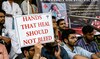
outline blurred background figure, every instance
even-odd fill
[[[57,24],[56,17],[54,16],[52,16],[52,20],[54,33],[54,37],[57,43],[58,42],[59,44],[63,44],[62,43],[60,39],[59,32],[60,32],[58,27]]]
[[[15,0],[6,0],[8,1],[4,1],[2,4],[2,9],[6,12],[5,19],[5,27],[7,31],[6,32],[8,33],[5,33],[6,36],[11,38],[10,42],[11,46],[10,52],[9,55],[10,59],[15,59],[17,57],[17,53],[21,53],[21,49],[19,52],[18,49],[19,47],[17,46],[19,46],[17,41],[19,40],[17,38],[16,40],[16,35],[14,31],[13,32],[14,26],[14,20],[13,16],[18,15],[22,15],[22,13],[21,9],[18,4],[13,1]],[[9,46],[8,48],[10,48]]]
[[[5,11],[1,9],[0,10],[0,43],[4,44],[6,47],[9,54],[10,50],[11,44],[11,39],[10,38],[6,36],[7,31],[4,26],[5,20]]]
[[[9,59],[8,53],[10,52],[10,48],[11,44],[10,46],[11,40],[11,39],[5,36],[4,35],[3,30],[4,32],[5,27],[4,29],[5,17],[5,11],[1,9],[0,10],[0,59]],[[6,48],[7,48],[7,49],[6,50]]]
[[[15,0],[6,0],[8,1],[4,1],[2,4],[2,8],[6,13],[5,25],[7,29],[13,29],[14,26],[13,21],[14,23],[13,19],[13,16],[16,15],[22,15],[22,13],[21,9],[18,4],[13,1]]]
[[[24,0],[21,4],[21,9],[22,7],[23,14],[26,14],[24,15],[28,14],[28,11],[30,15],[31,14],[38,13],[38,9],[36,5],[34,4],[32,4],[32,2],[33,0]],[[29,6],[28,5],[28,1],[29,1]],[[29,12],[28,9],[28,7],[29,8]]]

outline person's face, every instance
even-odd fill
[[[0,12],[0,24],[4,24],[5,22],[5,17],[4,13]]]
[[[32,47],[27,51],[28,50],[24,50],[24,52],[26,59],[32,59],[34,55],[35,52],[34,47]]]
[[[53,8],[54,11],[57,11],[58,9],[56,5],[54,5]]]
[[[53,19],[53,27],[54,29],[57,28],[57,23],[55,19]]]
[[[85,38],[89,41],[93,41],[94,35],[94,30],[93,32],[85,34],[84,35]]]
[[[77,39],[76,34],[70,34],[68,37],[68,39],[66,39],[68,44],[71,46],[75,46],[76,44]]]
[[[29,50],[29,59],[32,59],[34,55],[35,51],[34,47],[31,47]]]
[[[59,28],[62,29],[66,29],[66,25],[65,21],[61,21],[59,24]]]

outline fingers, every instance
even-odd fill
[[[58,42],[58,52],[61,52],[60,45]]]
[[[43,57],[40,57],[40,59],[46,59],[48,58]]]
[[[34,45],[36,47],[41,49],[43,46],[42,44],[38,43]]]

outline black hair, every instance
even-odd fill
[[[0,8],[0,12],[6,14],[6,12]]]
[[[77,32],[75,30],[71,29],[66,29],[68,30],[63,30],[62,33],[62,41],[64,42],[65,37],[67,39],[69,38],[67,37],[71,34],[75,34]]]
[[[56,19],[56,17],[54,16],[52,16],[52,19]]]
[[[57,5],[56,4],[52,4],[50,9],[53,10],[54,5],[55,6],[59,9]]]
[[[85,34],[93,32],[94,28],[92,26],[88,25],[84,26],[82,29],[82,33]]]
[[[64,19],[58,19],[57,24],[58,27],[60,25],[58,24],[62,21],[64,21]]]
[[[27,47],[22,47],[21,49],[24,56],[25,56],[24,51],[26,51],[24,50],[29,51],[30,48],[35,46],[29,46]]]

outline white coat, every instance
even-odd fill
[[[10,14],[14,16],[15,15],[22,15],[22,13],[21,9],[17,3],[13,2],[11,7],[11,4],[8,2],[10,1],[4,1],[2,4],[2,9],[8,14]],[[6,17],[5,20],[5,25],[6,29],[12,29],[12,24],[13,26],[12,22],[12,19],[14,18],[11,17]]]
[[[10,54],[9,55],[10,59],[15,59],[15,58],[17,55],[18,54],[22,53],[21,52],[18,42],[18,38],[16,38],[15,30],[12,30],[12,25],[14,25],[12,21],[13,19],[13,17],[7,17],[6,15],[5,20],[5,26],[7,31],[8,29],[7,34],[8,32],[10,39],[11,37],[11,45],[12,43]],[[9,1],[4,1],[2,4],[2,9],[8,14],[10,14],[14,16],[17,15],[22,15],[22,13],[21,9],[17,3],[13,2],[11,7],[11,5],[10,5]]]
[[[38,10],[37,6],[33,4],[29,4],[29,6],[28,5],[28,0],[24,0],[21,4],[21,8],[23,12],[23,14],[27,15],[28,13],[29,12],[30,15],[31,13],[32,15],[34,11],[34,13],[36,13],[38,12]],[[29,9],[29,11],[28,11],[28,7]],[[33,10],[33,11],[32,13],[32,8]]]

